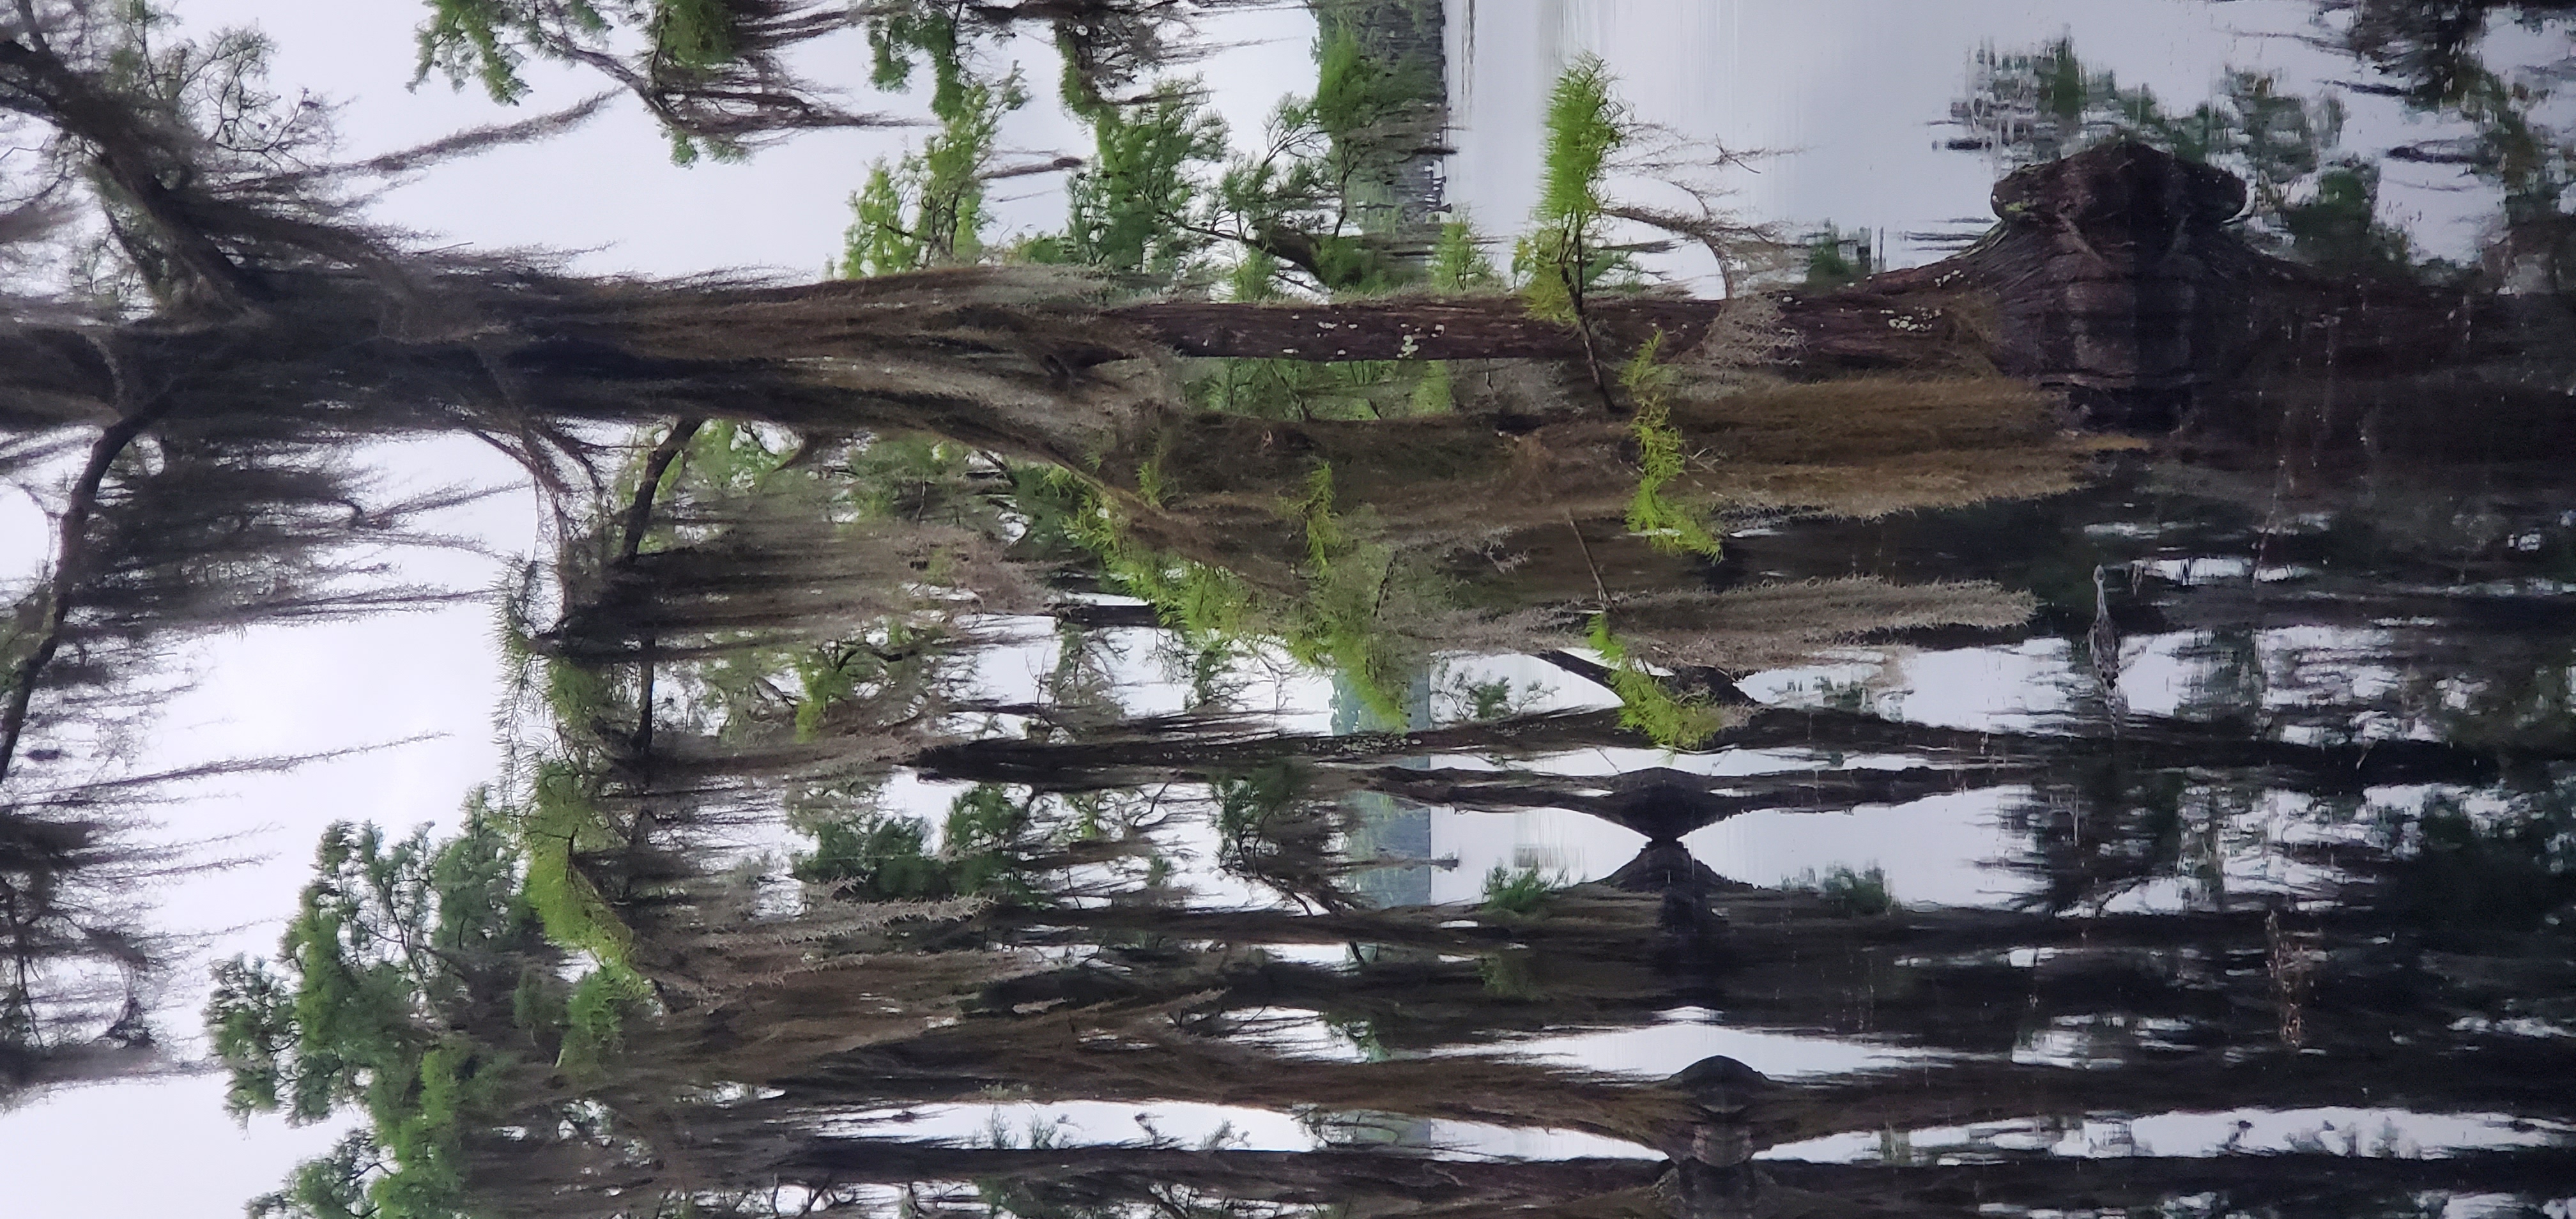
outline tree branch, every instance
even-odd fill
[[[47,604],[39,638],[11,675],[7,705],[0,709],[0,780],[6,779],[25,726],[38,679],[60,649],[88,556],[88,530],[106,476],[117,458],[158,418],[164,408],[135,413],[104,429],[92,447],[86,465],[74,483],[58,526],[55,571],[43,593]]]

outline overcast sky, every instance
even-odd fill
[[[1555,70],[1582,49],[1604,54],[1640,118],[1733,146],[1782,150],[1739,181],[1749,214],[1901,230],[1984,213],[1988,169],[1979,157],[1936,151],[1936,128],[1979,43],[2026,46],[2065,32],[2091,57],[2184,103],[2206,95],[2222,64],[2285,69],[2295,81],[2334,78],[2344,66],[2284,35],[2305,30],[2305,5],[2265,2],[1950,0],[1450,0],[1453,88],[1461,101],[1451,195],[1491,234],[1509,233],[1533,197],[1538,104]],[[477,608],[328,627],[255,631],[207,649],[205,685],[170,708],[163,754],[173,759],[327,749],[438,733],[438,738],[267,780],[231,782],[225,796],[172,809],[166,835],[190,840],[242,835],[225,850],[269,852],[268,864],[198,881],[166,896],[175,924],[217,933],[211,955],[268,947],[293,900],[320,825],[344,817],[400,826],[451,815],[466,790],[493,772],[487,725],[497,694],[487,611]],[[583,270],[659,274],[754,266],[811,277],[837,249],[848,195],[872,158],[896,154],[917,128],[810,134],[739,165],[670,166],[665,142],[631,102],[569,137],[441,169],[385,199],[383,218],[452,241],[579,250]],[[140,1205],[177,1219],[228,1216],[328,1138],[262,1121],[242,1135],[217,1113],[214,1080],[76,1090],[0,1117],[0,1178],[22,1214],[65,1215]],[[192,27],[257,22],[277,40],[276,79],[341,101],[347,155],[376,153],[515,115],[435,81],[408,91],[419,5],[408,0],[176,0]],[[1766,881],[1833,852],[1900,851],[1911,866],[1990,855],[1994,831],[1970,810],[1942,810],[1904,824],[1874,816],[1796,840],[1750,823],[1696,841],[1719,869]],[[1221,111],[1247,137],[1282,93],[1311,86],[1310,21],[1289,8],[1240,14],[1209,30],[1225,48],[1199,66]],[[1579,862],[1623,859],[1632,845],[1591,827],[1536,816],[1520,824],[1444,827],[1486,842],[1493,859],[1534,843]],[[1039,101],[1005,128],[1005,142],[1034,155],[1083,151],[1076,128],[1049,105],[1056,68],[1043,41],[1016,46]],[[391,454],[404,483],[508,483],[512,472],[472,444],[441,442]],[[528,496],[513,492],[461,513],[455,526],[506,551],[525,550],[538,533]],[[1016,178],[998,188],[1004,229],[1049,228],[1062,216],[1059,178]],[[853,37],[814,49],[805,59],[815,76],[863,86],[866,48]],[[41,542],[41,522],[21,503],[0,508],[0,550],[18,571]],[[471,555],[423,557],[423,575],[465,587],[488,583],[496,569]],[[594,82],[534,69],[535,107],[569,104],[594,90]],[[1901,890],[1971,896],[1978,879],[1907,874]],[[2404,194],[2404,208],[2464,214],[2463,206],[2431,190]],[[2351,143],[2397,129],[2394,111],[2368,111]],[[858,101],[904,116],[924,112],[919,96]]]

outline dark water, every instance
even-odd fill
[[[1046,467],[1028,434],[950,424],[947,441],[772,429],[653,431],[504,620],[525,685],[505,714],[513,761],[454,835],[335,830],[276,962],[219,970],[211,1042],[242,1113],[359,1124],[272,1200],[279,1215],[1752,1216],[2568,1216],[2576,1186],[2576,312],[2576,119],[2559,100],[2576,25],[2559,7],[2354,3],[2263,8],[2301,21],[2295,69],[2129,68],[2043,22],[1924,52],[1952,83],[1939,110],[1874,116],[1979,185],[1963,200],[1883,182],[1844,216],[1895,217],[1895,238],[1792,204],[1732,251],[1743,310],[1595,297],[1597,342],[1691,344],[1673,387],[1569,350],[1409,366],[1195,361],[1193,401],[1235,409]],[[110,800],[88,789],[0,819],[18,978],[0,1015],[0,1065],[25,1089],[167,1067],[138,978],[182,956],[137,909],[88,897],[185,865],[119,848]],[[1364,50],[1445,70],[1450,110],[1402,112],[1349,224],[1418,269],[1452,206],[1501,210],[1491,97],[1498,46],[1634,40],[1644,16],[1555,5],[1519,27],[1484,6],[1356,5]],[[1678,429],[1671,484],[1710,538],[1650,520],[1657,431]],[[1651,268],[1689,242],[1630,234]],[[2206,94],[2123,82],[2205,76]],[[1733,28],[1691,15],[1676,40]],[[1639,98],[1681,88],[1647,67]]]

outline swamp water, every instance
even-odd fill
[[[272,959],[219,965],[205,1050],[147,1002],[181,953],[115,894],[186,861],[122,849],[117,789],[13,770],[0,851],[18,972],[0,1023],[0,1067],[34,1113],[82,1081],[212,1061],[250,1122],[349,1122],[352,1133],[257,1204],[278,1215],[1751,1216],[2558,1216],[2576,1197],[2576,342],[2570,20],[2553,6],[2397,3],[1879,6],[1358,0],[1320,6],[1322,79],[1441,80],[1309,141],[1339,184],[1197,218],[1217,243],[1069,228],[1042,256],[1180,284],[1076,319],[1024,268],[887,279],[878,319],[915,292],[1023,319],[923,332],[956,383],[861,384],[927,433],[783,408],[648,426],[596,465],[607,490],[562,515],[557,544],[496,596],[513,683],[502,773],[442,830],[335,828]],[[1628,157],[1578,177],[1570,211],[1541,189],[1586,50],[1603,56]],[[1297,345],[1371,339],[1386,359],[1323,362]],[[1165,410],[1136,365],[1156,365],[1192,409]],[[864,382],[839,367],[765,392]]]

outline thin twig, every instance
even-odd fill
[[[1611,600],[1589,547],[1570,509],[1565,514],[1569,527],[1573,532],[1593,580],[1602,607],[1606,610]]]

